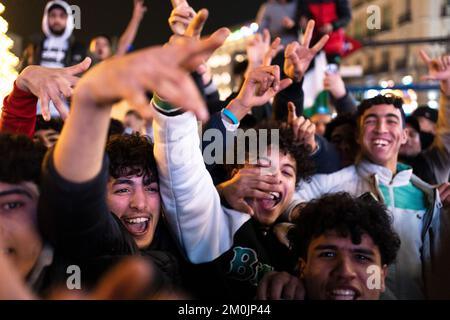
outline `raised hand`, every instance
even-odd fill
[[[157,92],[159,96],[175,106],[194,112],[202,120],[206,120],[208,114],[203,100],[188,72],[193,70],[213,53],[217,48],[221,46],[229,34],[229,30],[224,28],[217,31],[205,40],[199,40],[188,38],[169,44],[164,47],[155,47],[142,50],[122,57],[109,60],[98,65],[82,78],[76,89],[82,104],[86,98],[91,103],[99,106],[112,104],[122,99],[126,99],[136,106],[145,118],[150,112],[146,95],[147,91]]]
[[[68,110],[64,102],[62,97],[68,98],[72,96],[74,86],[76,85],[79,79],[76,75],[80,74],[87,70],[91,63],[91,58],[87,58],[77,65],[65,68],[60,68],[56,69],[43,67],[33,65],[25,68],[16,81],[18,88],[24,91],[30,92],[40,99],[43,118],[47,121],[51,120],[50,109],[50,101],[54,101],[53,102],[60,115],[64,121],[68,115]]]
[[[428,74],[422,77],[425,80],[441,81],[441,87],[446,95],[450,95],[450,55],[444,55],[439,58],[435,59],[431,59],[425,51],[421,49],[420,56],[424,62],[428,67]]]
[[[229,205],[235,210],[253,215],[254,213],[253,209],[246,203],[246,198],[263,199],[273,200],[273,196],[269,193],[274,192],[282,192],[282,188],[277,178],[270,175],[263,175],[262,172],[263,168],[245,168],[238,171],[231,180],[225,182],[217,186],[218,191],[226,200]]]
[[[168,20],[170,28],[174,34],[180,36],[184,35],[191,21],[195,17],[196,13],[192,7],[190,7],[186,0],[171,0],[173,8],[170,16]]]
[[[147,11],[147,7],[144,4],[144,0],[134,0],[134,5],[133,16],[135,19],[142,20],[143,17]]]
[[[284,73],[290,78],[294,81],[300,82],[312,61],[318,52],[324,47],[328,40],[330,36],[325,35],[311,48],[309,48],[311,40],[313,35],[315,23],[312,19],[308,23],[301,43],[297,42],[293,42],[288,45],[285,51]]]
[[[245,81],[237,98],[243,106],[247,109],[257,106],[260,106],[268,102],[280,91],[288,87],[293,82],[289,79],[280,80],[280,70],[278,66],[263,66],[251,71]]]
[[[315,138],[315,133],[316,131],[315,124],[309,120],[302,117],[298,117],[296,114],[296,108],[294,103],[290,102],[288,104],[288,125],[292,128],[295,139],[299,143],[305,144],[311,146],[311,152],[314,152],[317,148],[317,144]]]
[[[256,68],[262,65],[266,66],[270,65],[272,60],[284,47],[280,45],[281,43],[281,39],[277,38],[270,44],[271,39],[269,31],[265,28],[262,35],[258,33],[250,40],[248,41],[246,49],[249,66],[252,69]]]

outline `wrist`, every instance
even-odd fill
[[[242,101],[240,98],[234,98],[226,108],[228,110],[236,117],[238,121],[241,121],[249,111],[251,108],[251,106],[246,106]],[[231,119],[229,122],[232,123]]]
[[[29,82],[27,78],[28,72],[29,74],[29,68],[31,67],[28,67],[24,69],[24,70],[18,77],[15,82],[17,88],[21,90],[22,91],[27,92],[29,93],[30,91],[28,87]]]

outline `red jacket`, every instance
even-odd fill
[[[299,16],[315,20],[316,24],[316,30],[328,23],[332,24],[333,28],[333,32],[330,34],[330,38],[323,50],[328,54],[336,54],[341,55],[344,53],[344,49],[345,38],[344,29],[349,23],[351,19],[351,10],[349,0],[302,0],[299,4]],[[315,31],[314,37],[317,42],[322,35]]]
[[[38,98],[31,93],[23,91],[16,86],[15,82],[13,90],[4,100],[0,121],[0,132],[6,132],[16,134],[24,134],[31,138],[33,137],[36,123],[36,107]]]

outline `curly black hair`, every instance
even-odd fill
[[[41,115],[37,115],[36,118],[35,132],[41,130],[48,130],[52,129],[56,131],[57,132],[61,133],[64,123],[62,119],[60,118],[52,118],[48,121],[44,120],[43,116]]]
[[[341,114],[340,114],[335,118],[328,124],[327,124],[324,136],[328,141],[331,141],[332,135],[334,130],[339,127],[347,124],[354,128],[356,128],[356,119],[355,114],[351,113],[343,113]]]
[[[148,137],[136,133],[131,135],[115,135],[111,136],[107,144],[106,149],[109,159],[109,170],[110,176],[116,179],[120,177],[135,176],[144,177],[144,184],[149,184],[158,180],[156,161],[153,154],[153,145],[151,141]]]
[[[26,136],[3,133],[0,136],[0,182],[12,184],[15,184],[23,182],[33,182],[39,185],[40,179],[40,170],[43,159],[47,150],[46,147],[39,143],[36,143]]]
[[[271,121],[263,121],[254,128],[247,129],[243,132],[248,132],[248,130],[256,130],[256,135],[257,141],[255,141],[258,149],[258,152],[261,153],[260,147],[266,148],[267,147],[274,143],[278,143],[279,150],[285,154],[283,155],[291,155],[296,163],[296,183],[303,179],[304,180],[308,180],[315,171],[315,165],[310,156],[311,151],[309,146],[296,142],[291,128],[284,123],[279,121],[269,120]],[[230,165],[226,165],[226,169],[231,179],[231,173],[235,169],[239,169],[243,167],[243,164],[239,164],[237,158],[239,145],[235,142],[235,153],[234,151],[235,159],[234,164]],[[272,134],[273,130],[278,130],[279,141],[272,141]],[[248,160],[249,144],[246,140],[245,146],[246,154],[246,160]],[[261,146],[263,137],[268,137],[263,146]],[[267,134],[258,134],[264,132],[261,130],[266,130]]]
[[[404,128],[406,124],[406,116],[403,107],[404,102],[402,98],[392,94],[386,94],[384,95],[378,95],[372,98],[368,99],[362,101],[357,110],[356,115],[358,125],[359,125],[361,118],[364,114],[366,110],[374,106],[386,104],[387,105],[392,105],[401,112],[402,122]]]
[[[343,237],[350,236],[353,243],[360,244],[363,233],[369,235],[378,247],[380,252],[382,264],[388,265],[395,261],[397,253],[400,247],[400,238],[393,229],[392,224],[392,220],[384,205],[374,199],[360,198],[353,197],[347,193],[338,193],[323,196],[323,197],[310,202],[300,209],[301,211],[297,219],[294,221],[295,227],[290,230],[288,235],[294,252],[306,260],[308,248],[313,239],[318,237],[328,231],[334,231]]]

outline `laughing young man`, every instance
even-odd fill
[[[405,117],[402,107],[403,101],[395,96],[377,96],[377,97],[363,101],[357,112],[358,142],[361,148],[360,160],[356,164],[331,175],[318,175],[312,178],[311,183],[301,185],[297,195],[301,201],[308,201],[329,193],[344,191],[356,196],[369,191],[375,194],[388,208],[393,217],[394,228],[399,235],[402,243],[396,262],[391,266],[387,281],[387,288],[399,299],[417,299],[450,296],[450,292],[445,283],[450,281],[445,268],[448,263],[449,214],[442,207],[438,190],[432,187],[415,176],[411,168],[397,162],[400,146],[406,142]],[[441,80],[442,104],[448,104],[450,93],[449,59],[434,60],[426,59],[430,69],[429,79]],[[439,110],[440,121],[447,122],[449,118],[446,107]],[[440,137],[444,137],[446,132],[441,132]]]

